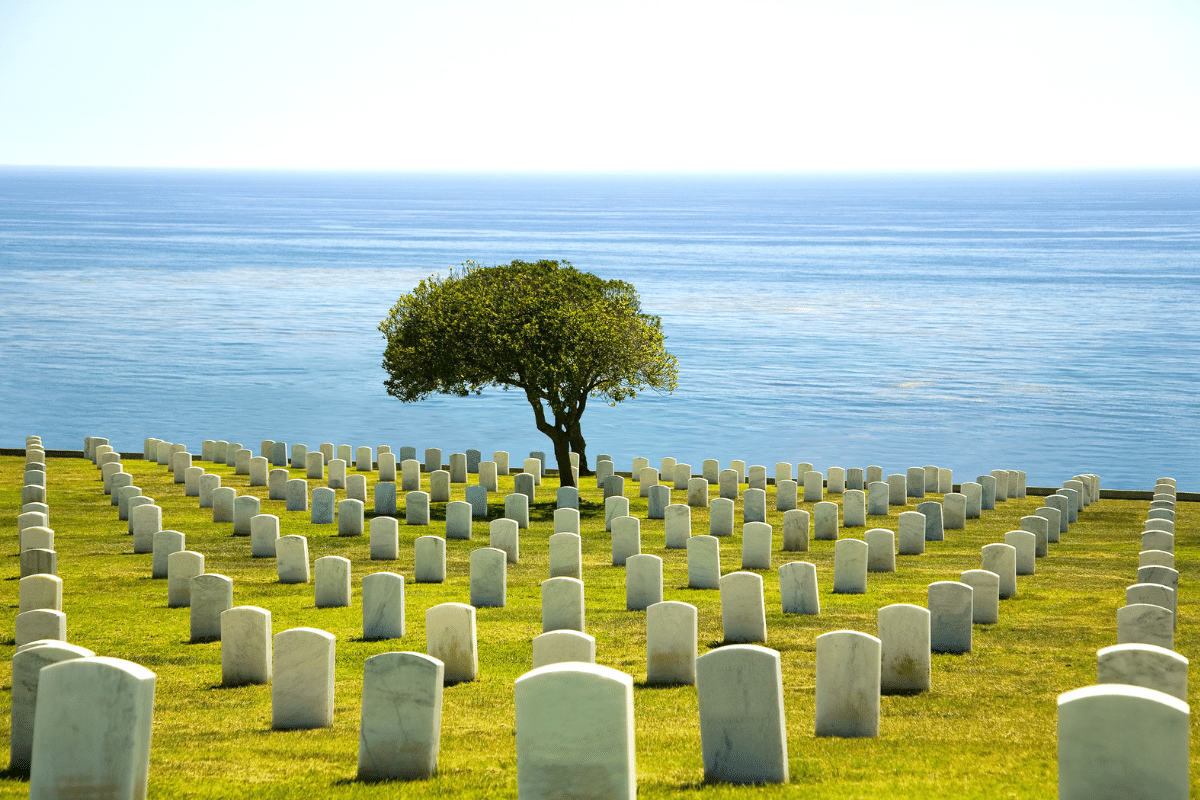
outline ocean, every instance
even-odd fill
[[[39,434],[48,448],[82,449],[84,435],[107,436],[119,451],[140,450],[145,436],[181,442],[197,453],[203,438],[234,440],[256,449],[260,440],[466,450],[550,451],[522,394],[502,391],[404,404],[384,393],[380,323],[401,293],[470,259],[487,265],[550,257],[638,287],[645,313],[659,315],[681,372],[674,395],[644,394],[613,408],[593,401],[583,419],[589,459],[606,452],[625,470],[635,456],[700,464],[705,457],[759,464],[809,461],[817,468],[881,465],[887,474],[926,464],[950,467],[959,482],[998,468],[1026,470],[1030,485],[1056,485],[1080,472],[1097,473],[1105,488],[1146,489],[1161,475],[1177,477],[1181,491],[1200,491],[1200,171],[1077,173],[832,175],[532,175],[193,171],[7,167],[0,177],[0,447],[22,447],[25,435]]]

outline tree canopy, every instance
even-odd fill
[[[616,404],[646,389],[670,393],[677,384],[677,359],[665,350],[660,317],[642,314],[637,291],[628,282],[604,279],[575,269],[566,261],[542,260],[487,267],[468,262],[447,277],[431,276],[398,300],[379,327],[386,341],[383,364],[387,393],[409,403],[436,394],[466,396],[494,385],[523,391],[533,409],[538,429],[552,440],[563,485],[571,485],[570,451],[578,453],[580,474],[588,474],[584,440],[579,423],[589,397]]]

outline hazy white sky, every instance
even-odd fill
[[[0,164],[507,170],[759,170],[1029,168],[1200,165],[1200,0],[919,0],[719,1],[421,0],[260,0],[0,0]]]

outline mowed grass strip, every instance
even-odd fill
[[[513,681],[530,668],[533,637],[541,633],[540,583],[548,577],[548,555],[557,480],[549,476],[538,489],[530,529],[521,533],[521,562],[508,567],[508,607],[477,610],[480,680],[445,688],[439,773],[433,781],[366,783],[355,780],[363,662],[372,655],[395,650],[425,651],[424,610],[442,602],[469,602],[469,552],[488,543],[488,522],[475,520],[472,541],[447,541],[448,578],[444,584],[413,584],[413,542],[419,535],[444,535],[444,504],[433,504],[430,526],[402,526],[399,561],[370,561],[368,537],[338,537],[335,525],[313,526],[307,513],[291,512],[229,467],[196,462],[242,493],[261,497],[261,512],[279,515],[282,533],[308,536],[310,560],[335,553],[353,562],[353,605],[342,609],[316,609],[312,585],[278,584],[274,559],[251,559],[249,537],[232,537],[232,524],[216,524],[164,467],[137,459],[124,462],[135,483],[163,509],[164,527],[184,532],[188,548],[205,554],[206,569],[234,579],[234,605],[258,605],[271,611],[274,634],[298,625],[320,628],[338,637],[335,726],[311,731],[271,731],[271,686],[221,687],[220,642],[189,644],[189,611],[166,607],[166,581],[150,579],[151,556],[132,554],[132,539],[101,485],[99,470],[83,459],[50,459],[48,492],[70,641],[104,655],[133,660],[158,674],[149,785],[151,797],[516,797]],[[597,640],[597,661],[634,677],[638,787],[641,797],[790,795],[798,791],[815,798],[1046,797],[1056,796],[1056,698],[1060,693],[1096,682],[1095,650],[1116,643],[1116,612],[1136,575],[1140,537],[1149,502],[1102,500],[1092,505],[1037,565],[1037,575],[1018,578],[1018,596],[1002,602],[999,624],[974,627],[974,650],[968,655],[933,655],[932,690],[915,696],[884,696],[880,736],[872,740],[814,737],[815,639],[839,628],[876,634],[878,608],[898,601],[926,606],[928,584],[980,566],[980,546],[998,541],[1043,503],[1038,497],[1007,501],[917,556],[898,556],[896,573],[870,575],[866,595],[833,595],[833,541],[813,541],[807,553],[781,553],[782,512],[774,511],[774,487],[768,487],[768,520],[775,528],[773,566],[764,575],[769,645],[782,654],[791,784],[748,787],[704,784],[695,687],[645,687],[645,613],[625,611],[624,569],[611,567],[610,537],[604,530],[602,495],[591,478],[584,478],[581,505],[587,632]],[[646,520],[647,502],[627,478],[632,515],[641,518],[642,550],[664,558],[664,598],[697,605],[701,654],[722,640],[719,592],[687,589],[686,551],[665,549],[662,520]],[[8,731],[19,572],[15,519],[19,509],[24,459],[0,456],[0,529],[8,542],[3,583],[9,615],[0,646],[6,662],[0,725]],[[406,576],[406,636],[398,640],[362,641],[361,578],[386,569]],[[1198,503],[1178,505],[1176,556],[1181,588],[1176,650],[1189,657],[1199,634],[1196,591]],[[821,588],[821,616],[782,615],[777,567],[793,559],[815,563]],[[741,500],[737,501],[735,535],[721,540],[722,573],[740,569]],[[26,779],[0,772],[0,795],[26,796]],[[488,520],[503,516],[503,495],[513,489],[506,476],[489,504]],[[868,523],[896,531],[899,511],[916,509],[914,500]],[[692,509],[693,533],[708,532],[707,509]],[[842,528],[841,536],[861,538],[865,528]],[[464,499],[464,485],[453,485],[452,499]],[[686,502],[686,492],[672,491],[672,502]],[[377,476],[367,472],[369,498]],[[1193,726],[1193,755],[1200,738]]]

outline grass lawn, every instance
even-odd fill
[[[278,584],[274,559],[251,559],[249,537],[232,537],[232,524],[216,524],[164,467],[136,459],[124,462],[135,483],[163,508],[164,527],[185,533],[188,548],[205,554],[206,569],[234,579],[234,605],[257,605],[271,611],[274,633],[298,626],[320,627],[338,639],[334,727],[308,731],[271,731],[271,687],[221,688],[220,643],[189,644],[189,610],[167,608],[166,581],[150,579],[151,555],[133,555],[132,538],[102,489],[99,471],[84,459],[48,459],[49,498],[70,643],[138,663],[157,673],[150,779],[151,797],[516,797],[513,681],[531,667],[531,639],[541,632],[539,583],[547,577],[556,481],[550,476],[538,489],[530,530],[521,532],[520,564],[508,566],[508,606],[477,610],[480,680],[445,688],[439,775],[432,781],[364,783],[355,780],[363,661],[379,652],[425,649],[424,611],[439,602],[468,602],[469,552],[488,543],[487,521],[475,520],[472,541],[447,541],[448,578],[444,584],[412,584],[414,538],[444,532],[444,504],[434,504],[432,525],[400,527],[400,560],[371,562],[367,537],[337,537],[335,525],[313,526],[307,513],[291,512],[229,467],[196,462],[239,491],[261,497],[261,511],[280,516],[282,533],[308,536],[310,559],[336,553],[352,561],[353,607],[317,610],[311,585]],[[814,737],[815,637],[840,628],[876,634],[878,608],[894,603],[927,604],[927,584],[980,567],[980,546],[997,541],[1043,503],[1039,497],[1008,501],[915,556],[898,556],[896,573],[870,575],[866,595],[832,595],[833,541],[813,541],[807,553],[781,553],[782,512],[774,511],[774,486],[768,487],[768,519],[775,527],[773,570],[763,571],[770,647],[782,654],[791,784],[750,787],[704,784],[695,687],[645,687],[645,613],[625,611],[624,569],[614,568],[595,479],[584,478],[581,505],[587,632],[596,638],[597,662],[631,674],[634,678],[638,791],[641,797],[794,795],[811,798],[1056,797],[1056,698],[1061,692],[1096,683],[1096,649],[1116,643],[1116,612],[1136,574],[1140,537],[1149,501],[1102,500],[1092,505],[1037,565],[1037,575],[1018,577],[1018,596],[1002,601],[999,624],[975,627],[973,651],[966,655],[933,655],[932,690],[915,696],[884,696],[878,739]],[[701,654],[722,640],[719,592],[687,589],[686,551],[664,549],[663,520],[646,520],[647,502],[627,478],[632,514],[641,518],[642,550],[664,558],[664,598],[698,606]],[[0,456],[0,530],[5,533],[4,603],[10,610],[0,647],[5,662],[0,725],[8,731],[19,572],[15,518],[19,509],[24,459]],[[406,576],[406,636],[396,641],[362,641],[361,578],[386,569]],[[1179,504],[1176,553],[1181,589],[1176,651],[1190,657],[1200,636],[1196,528],[1200,504]],[[777,568],[793,559],[815,563],[821,590],[819,617],[781,614]],[[722,570],[740,568],[740,533],[721,540]],[[0,772],[0,796],[27,795],[25,777]],[[507,476],[489,504],[489,520],[503,516],[503,495],[513,489]],[[708,533],[707,509],[692,509],[693,533]],[[887,519],[870,517],[871,527],[897,528],[897,506]],[[865,528],[843,528],[841,536],[861,538]],[[1200,797],[1200,775],[1193,769],[1191,790]],[[462,484],[453,486],[452,499],[464,499]],[[672,502],[686,502],[686,492],[673,491]],[[1192,753],[1200,745],[1193,722]],[[368,473],[368,498],[377,475]]]

